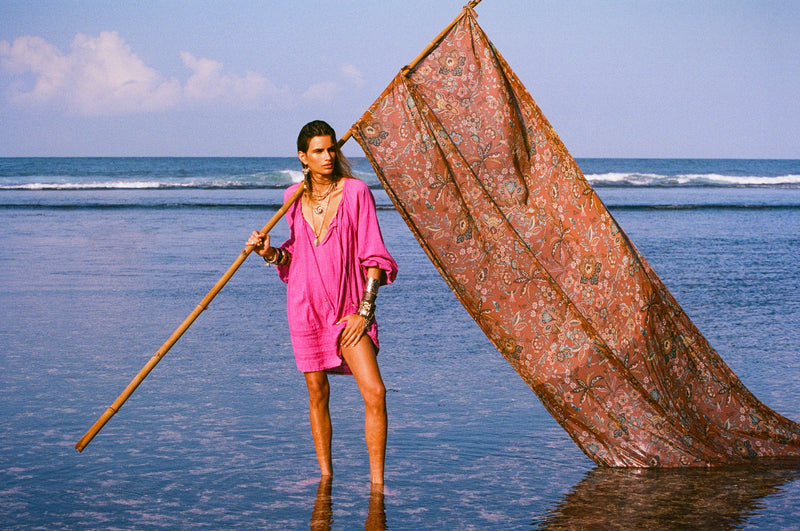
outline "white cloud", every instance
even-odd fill
[[[143,62],[116,32],[103,32],[95,38],[78,33],[66,54],[42,38],[29,36],[20,37],[11,44],[0,40],[0,67],[15,75],[7,90],[7,100],[17,105],[33,108],[57,109],[70,114],[95,116],[154,111],[211,104],[243,108],[253,108],[278,105],[290,105],[293,98],[287,89],[280,89],[262,75],[251,72],[242,77],[223,73],[223,64],[209,59],[195,57],[187,52],[182,52],[181,57],[185,65],[192,73],[184,84],[174,78],[167,78]]]
[[[103,32],[96,38],[78,34],[72,42],[70,52],[66,55],[42,38],[28,36],[17,38],[12,45],[4,41],[0,43],[0,64],[10,72],[32,73],[34,78],[33,86],[17,83],[11,87],[9,97],[12,102],[26,106],[52,105],[71,114],[90,115],[120,114],[129,112],[159,110],[174,106],[179,99],[180,87],[178,81],[163,79],[158,72],[144,64],[130,49],[116,32]]]
[[[319,103],[331,103],[341,96],[347,91],[353,89],[361,89],[365,84],[363,75],[359,69],[352,64],[346,63],[338,68],[338,72],[335,76],[337,81],[321,81],[311,86],[302,94],[301,99],[306,102]]]
[[[363,75],[359,69],[355,66],[351,64],[344,64],[341,68],[342,73],[355,87],[361,89],[364,85],[364,80]]]
[[[196,58],[188,52],[181,52],[181,57],[184,63],[193,73],[184,86],[184,95],[187,102],[192,103],[204,103],[214,101],[224,101],[236,106],[253,107],[268,105],[276,101],[285,102],[290,99],[290,93],[285,89],[280,89],[264,76],[253,72],[249,72],[243,77],[222,74],[223,64],[210,59]]]
[[[331,82],[322,82],[310,86],[303,94],[301,98],[306,101],[323,102],[331,103],[335,101],[337,95],[340,91],[340,87],[337,83]]]

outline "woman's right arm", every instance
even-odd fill
[[[291,261],[291,253],[282,248],[275,248],[270,246],[270,236],[254,230],[247,242],[247,246],[253,246],[253,251],[262,256],[266,263],[284,266],[288,265]]]

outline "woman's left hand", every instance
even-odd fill
[[[352,314],[346,316],[335,324],[347,323],[346,324],[345,328],[341,334],[340,339],[340,343],[342,347],[351,347],[356,345],[362,336],[366,332],[368,325],[364,317],[358,314]]]

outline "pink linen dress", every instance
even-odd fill
[[[386,249],[378,223],[372,193],[364,182],[354,178],[343,178],[342,199],[326,233],[318,246],[314,246],[315,233],[302,214],[301,201],[296,201],[288,211],[286,217],[290,230],[290,238],[280,246],[293,255],[289,265],[277,267],[280,278],[287,283],[287,317],[297,368],[304,372],[321,371],[351,374],[341,355],[339,336],[345,327],[344,323],[335,325],[344,316],[356,313],[365,288],[367,267],[378,267],[386,272],[386,284],[393,282],[397,273],[397,265]],[[377,321],[373,321],[366,332],[379,350]],[[284,201],[297,189],[298,184],[287,188]]]

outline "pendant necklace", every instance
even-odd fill
[[[335,188],[336,184],[335,182],[331,182],[328,190],[324,194],[320,196],[315,196],[312,191],[312,197],[317,204],[313,209],[313,212],[318,215],[322,215],[326,209],[322,206],[321,202],[327,198]],[[327,202],[326,205],[327,208]]]
[[[324,194],[323,198],[325,201],[325,208],[320,204],[313,208],[313,212],[318,215],[321,215],[326,212],[328,206],[330,201],[330,193],[333,189],[335,187],[335,183],[332,183],[331,188]],[[319,228],[317,228],[316,223],[316,218],[313,219],[314,223],[312,227],[315,234],[314,246],[318,246],[320,242],[320,235],[324,226],[325,218],[328,216],[322,216]]]

